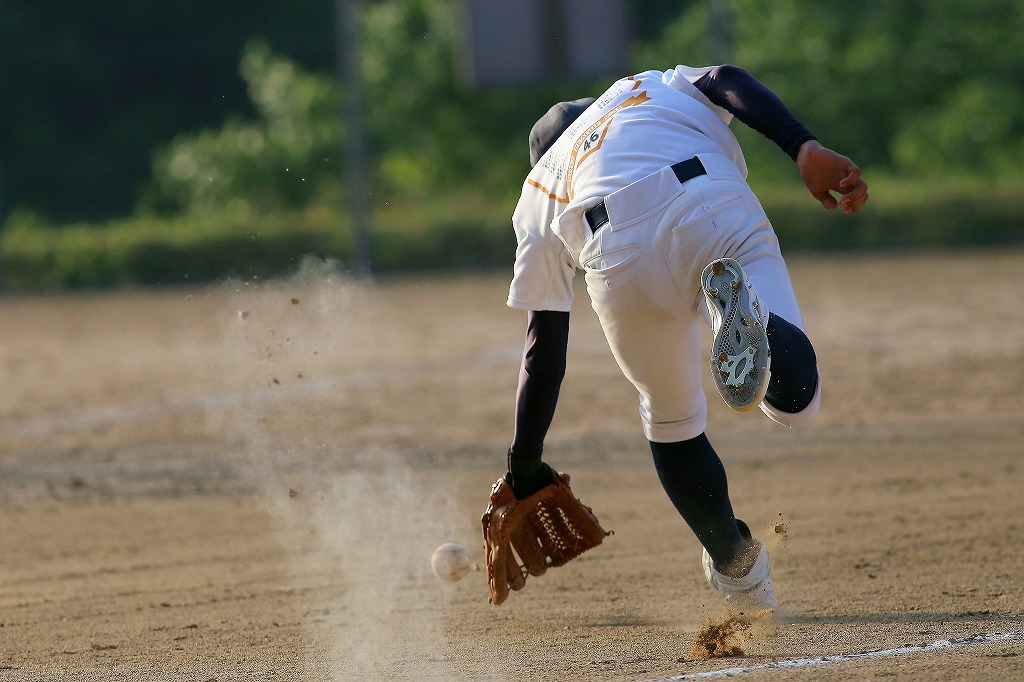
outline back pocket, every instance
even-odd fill
[[[722,227],[735,220],[736,213],[730,214],[730,209],[736,209],[745,210],[742,200],[743,196],[739,194],[725,194],[706,199],[680,218],[679,224],[673,228],[674,232],[683,229],[697,221],[709,221],[716,227]]]
[[[586,280],[589,286],[597,290],[608,290],[621,287],[629,282],[639,275],[642,269],[640,263],[641,247],[633,245],[616,248],[599,254],[589,259],[582,264],[586,274]]]

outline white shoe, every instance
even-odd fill
[[[723,574],[717,571],[709,554],[704,550],[702,556],[702,563],[705,576],[711,586],[720,592],[731,609],[738,613],[750,616],[772,611],[778,606],[771,579],[768,553],[763,543],[755,540],[759,546],[759,552],[756,561],[746,576],[735,578]]]
[[[725,402],[734,410],[747,411],[756,408],[764,398],[770,378],[770,351],[766,330],[769,312],[748,281],[739,263],[729,257],[712,261],[703,271],[701,282],[711,315],[714,337],[710,362],[712,375]]]
[[[741,519],[736,519],[741,535],[745,538],[754,542],[758,547],[758,556],[746,575],[738,578],[731,577],[719,572],[705,548],[702,554],[702,563],[705,576],[711,586],[721,593],[729,606],[739,614],[754,615],[774,610],[778,606],[770,576],[769,558],[765,545],[760,541],[753,539],[748,526]]]

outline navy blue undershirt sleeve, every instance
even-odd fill
[[[802,143],[816,138],[803,124],[799,122],[777,95],[746,71],[736,66],[723,65],[716,67],[696,81],[694,85],[712,102],[728,111],[742,122],[771,140],[795,161]]]
[[[515,426],[514,438],[509,455],[525,468],[534,468],[534,464],[539,465],[545,437],[552,421],[566,367],[569,323],[569,313],[554,311],[529,311],[528,316],[527,331],[516,399]]]

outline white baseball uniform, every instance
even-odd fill
[[[619,366],[638,391],[644,432],[650,441],[667,443],[690,439],[705,432],[707,407],[701,383],[700,322],[708,318],[699,280],[703,267],[714,258],[729,257],[739,261],[764,304],[772,311],[802,329],[803,322],[778,241],[762,207],[746,183],[746,165],[738,143],[728,126],[732,115],[711,103],[692,83],[712,69],[680,66],[666,72],[649,71],[617,81],[590,106],[543,156],[526,179],[513,219],[518,245],[507,305],[517,309],[569,311],[573,301],[572,282],[576,269],[584,270],[588,292]],[[707,172],[681,183],[670,166],[696,156]],[[584,213],[603,201],[610,221],[593,232]],[[778,413],[764,402],[761,408],[775,420],[790,424],[802,416]],[[813,418],[820,397],[820,391],[801,418]]]

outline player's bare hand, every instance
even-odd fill
[[[797,157],[797,163],[801,178],[812,195],[827,209],[842,208],[845,213],[853,213],[860,209],[868,199],[867,184],[861,177],[861,170],[851,159],[823,146],[814,139],[802,144]],[[833,192],[841,195],[837,199]]]

